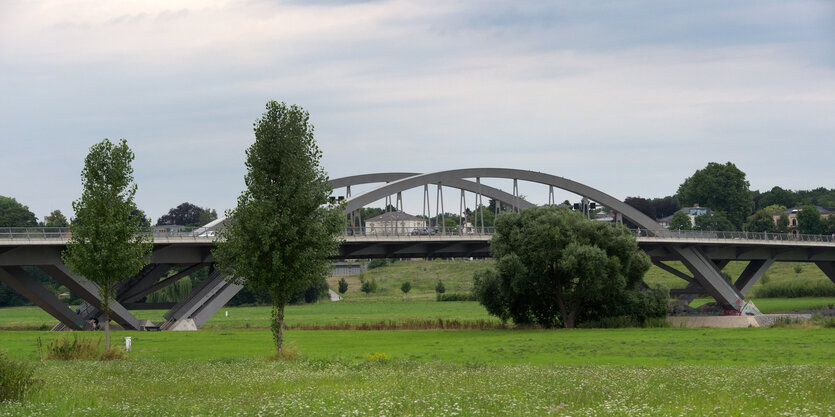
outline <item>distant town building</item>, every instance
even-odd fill
[[[789,223],[789,229],[792,234],[797,234],[798,220],[796,215],[802,211],[803,207],[800,206],[774,212],[772,216],[776,225],[779,218],[784,214],[788,217]],[[835,212],[835,210],[825,208],[818,206],[814,206],[820,215],[822,219],[826,219]]]
[[[427,228],[427,224],[426,220],[400,211],[394,211],[385,213],[370,219],[366,220],[366,234],[387,235],[410,235],[415,229],[422,230]]]
[[[692,207],[686,207],[682,208],[677,212],[682,212],[688,215],[691,222],[691,226],[695,226],[695,218],[700,215],[707,214],[712,211],[708,208],[704,207],[700,207],[699,204],[696,204]],[[668,228],[674,214],[673,215],[667,216],[663,218],[658,220],[659,224],[666,228]]]

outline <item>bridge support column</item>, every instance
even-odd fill
[[[99,287],[92,282],[83,278],[74,275],[62,264],[37,266],[43,271],[68,288],[96,309],[101,310],[101,301],[99,293]],[[115,300],[111,300],[110,304],[111,314],[111,319],[122,325],[126,329],[139,330],[139,320],[134,316],[119,302]]]
[[[25,297],[60,321],[64,325],[70,329],[79,330],[83,327],[84,320],[53,294],[47,290],[33,277],[22,268],[18,266],[7,266],[5,267],[0,267],[0,280],[7,285]]]
[[[673,250],[684,264],[691,272],[698,283],[700,285],[725,308],[740,311],[745,307],[746,303],[742,294],[721,275],[721,271],[715,263],[709,260],[705,254],[698,248],[692,247],[672,246]]]
[[[770,266],[774,263],[774,258],[764,260],[755,260],[750,262],[734,284],[741,294],[746,294],[750,289],[764,274]]]
[[[195,330],[201,326],[240,290],[243,286],[227,282],[224,276],[218,271],[212,271],[205,280],[186,297],[178,303],[168,312],[164,316],[167,321],[161,326],[161,330],[174,330],[190,320],[187,327],[190,329],[192,322]],[[178,329],[186,329],[181,327]]]
[[[835,262],[829,261],[822,261],[818,262],[815,262],[816,264],[821,270],[826,275],[835,283]]]

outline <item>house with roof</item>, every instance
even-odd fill
[[[682,212],[686,214],[690,219],[691,227],[695,226],[695,218],[700,215],[707,214],[712,211],[708,208],[704,207],[700,207],[699,204],[696,204],[692,207],[686,207],[682,208],[677,212]],[[667,216],[658,220],[659,224],[666,228],[669,228],[669,225],[675,213],[673,215]]]
[[[777,211],[772,214],[773,219],[776,225],[779,219],[782,215],[786,215],[788,217],[789,223],[788,222],[790,233],[797,234],[798,221],[797,216],[802,210],[804,206],[798,206],[783,210]],[[835,209],[829,209],[818,206],[814,206],[820,215],[821,219],[824,220],[828,219],[830,215],[835,214]]]
[[[427,228],[427,224],[426,219],[421,218],[399,211],[387,212],[373,218],[366,220],[365,224],[366,234],[377,235],[410,235],[413,230],[417,229],[422,230]]]

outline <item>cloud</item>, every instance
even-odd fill
[[[834,5],[824,1],[782,1],[686,3],[638,1],[616,2],[488,2],[328,1],[306,2],[238,1],[128,2],[42,1],[2,3],[0,14],[0,134],[6,147],[0,163],[22,177],[1,189],[43,215],[56,205],[68,213],[70,201],[79,195],[78,175],[87,147],[104,137],[127,138],[137,154],[136,167],[140,204],[154,218],[185,200],[219,209],[231,208],[242,187],[244,149],[253,141],[251,127],[267,100],[276,99],[303,105],[311,114],[326,169],[335,177],[369,171],[427,171],[473,166],[505,166],[543,171],[589,183],[618,197],[671,195],[684,178],[710,161],[734,161],[747,172],[754,188],[811,188],[810,178],[831,178],[831,134],[835,129],[835,61],[832,52]],[[777,168],[803,158],[803,170]]]

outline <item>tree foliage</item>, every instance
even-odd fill
[[[712,211],[708,213],[696,216],[694,220],[695,223],[694,230],[711,231],[733,231],[737,229],[727,217],[724,212]]]
[[[652,219],[656,219],[656,209],[652,202],[646,198],[636,197],[626,197],[623,202],[636,209],[647,216]]]
[[[686,213],[679,211],[674,213],[669,225],[669,229],[674,230],[691,230],[693,225],[690,217]]]
[[[157,225],[173,225],[196,226],[202,226],[216,219],[217,215],[215,210],[203,208],[188,202],[184,202],[176,207],[169,210],[168,213],[160,217],[157,222]]]
[[[687,178],[680,186],[677,193],[679,203],[683,206],[692,206],[696,204],[709,208],[717,212],[723,212],[734,228],[739,229],[747,217],[752,211],[754,206],[753,199],[745,173],[740,170],[731,162],[724,164],[710,162],[705,168],[696,171],[692,176]]]
[[[45,218],[45,227],[68,227],[68,222],[66,218],[60,210],[54,210]]]
[[[340,294],[344,294],[348,289],[348,284],[344,277],[338,281],[338,291]]]
[[[411,290],[411,283],[408,281],[406,281],[402,283],[401,288],[400,288],[403,293],[406,294]]]
[[[438,281],[435,287],[435,291],[437,294],[441,294],[445,293],[445,287],[442,280],[438,280]]]
[[[0,195],[0,227],[28,227],[37,226],[37,219],[34,213],[29,211],[28,207],[21,204],[11,197],[7,197]]]
[[[802,208],[801,211],[797,213],[798,227],[799,233],[806,234],[820,234],[825,232],[825,225],[821,220],[821,216],[816,207],[811,205],[809,205]]]
[[[72,204],[76,216],[70,224],[71,236],[62,255],[63,262],[74,272],[97,284],[99,288],[106,333],[104,346],[109,347],[109,324],[110,302],[114,295],[114,284],[136,274],[150,262],[153,238],[148,229],[149,225],[144,216],[137,216],[134,198],[137,188],[133,181],[133,169],[131,165],[134,155],[123,138],[117,146],[105,139],[91,147],[81,174],[83,191],[81,197]]]
[[[533,323],[548,327],[562,325],[569,328],[584,320],[605,316],[617,306],[618,313],[638,308],[637,301],[644,298],[633,294],[649,266],[649,258],[639,250],[635,238],[625,227],[587,220],[580,214],[564,208],[550,207],[537,207],[518,213],[502,214],[497,220],[496,233],[490,241],[491,254],[496,260],[495,270],[480,271],[474,275],[474,294],[490,313],[504,320],[510,319],[519,324]],[[620,305],[632,303],[628,308]]]
[[[745,230],[752,232],[777,232],[777,227],[771,213],[765,208],[757,211],[745,224]]]
[[[326,173],[319,165],[321,153],[314,140],[313,127],[309,122],[309,114],[301,108],[271,101],[266,106],[266,111],[254,125],[255,142],[246,152],[246,190],[239,196],[236,209],[227,212],[227,222],[218,234],[218,244],[213,254],[220,267],[229,274],[231,280],[244,284],[254,291],[270,293],[273,303],[271,327],[277,351],[283,352],[284,308],[293,293],[309,287],[328,273],[330,268],[327,258],[336,252],[339,243],[337,236],[345,221],[338,207],[327,205],[331,191]]]
[[[789,219],[787,214],[783,212],[778,218],[776,222],[776,224],[777,232],[782,233],[787,233],[789,230]]]

